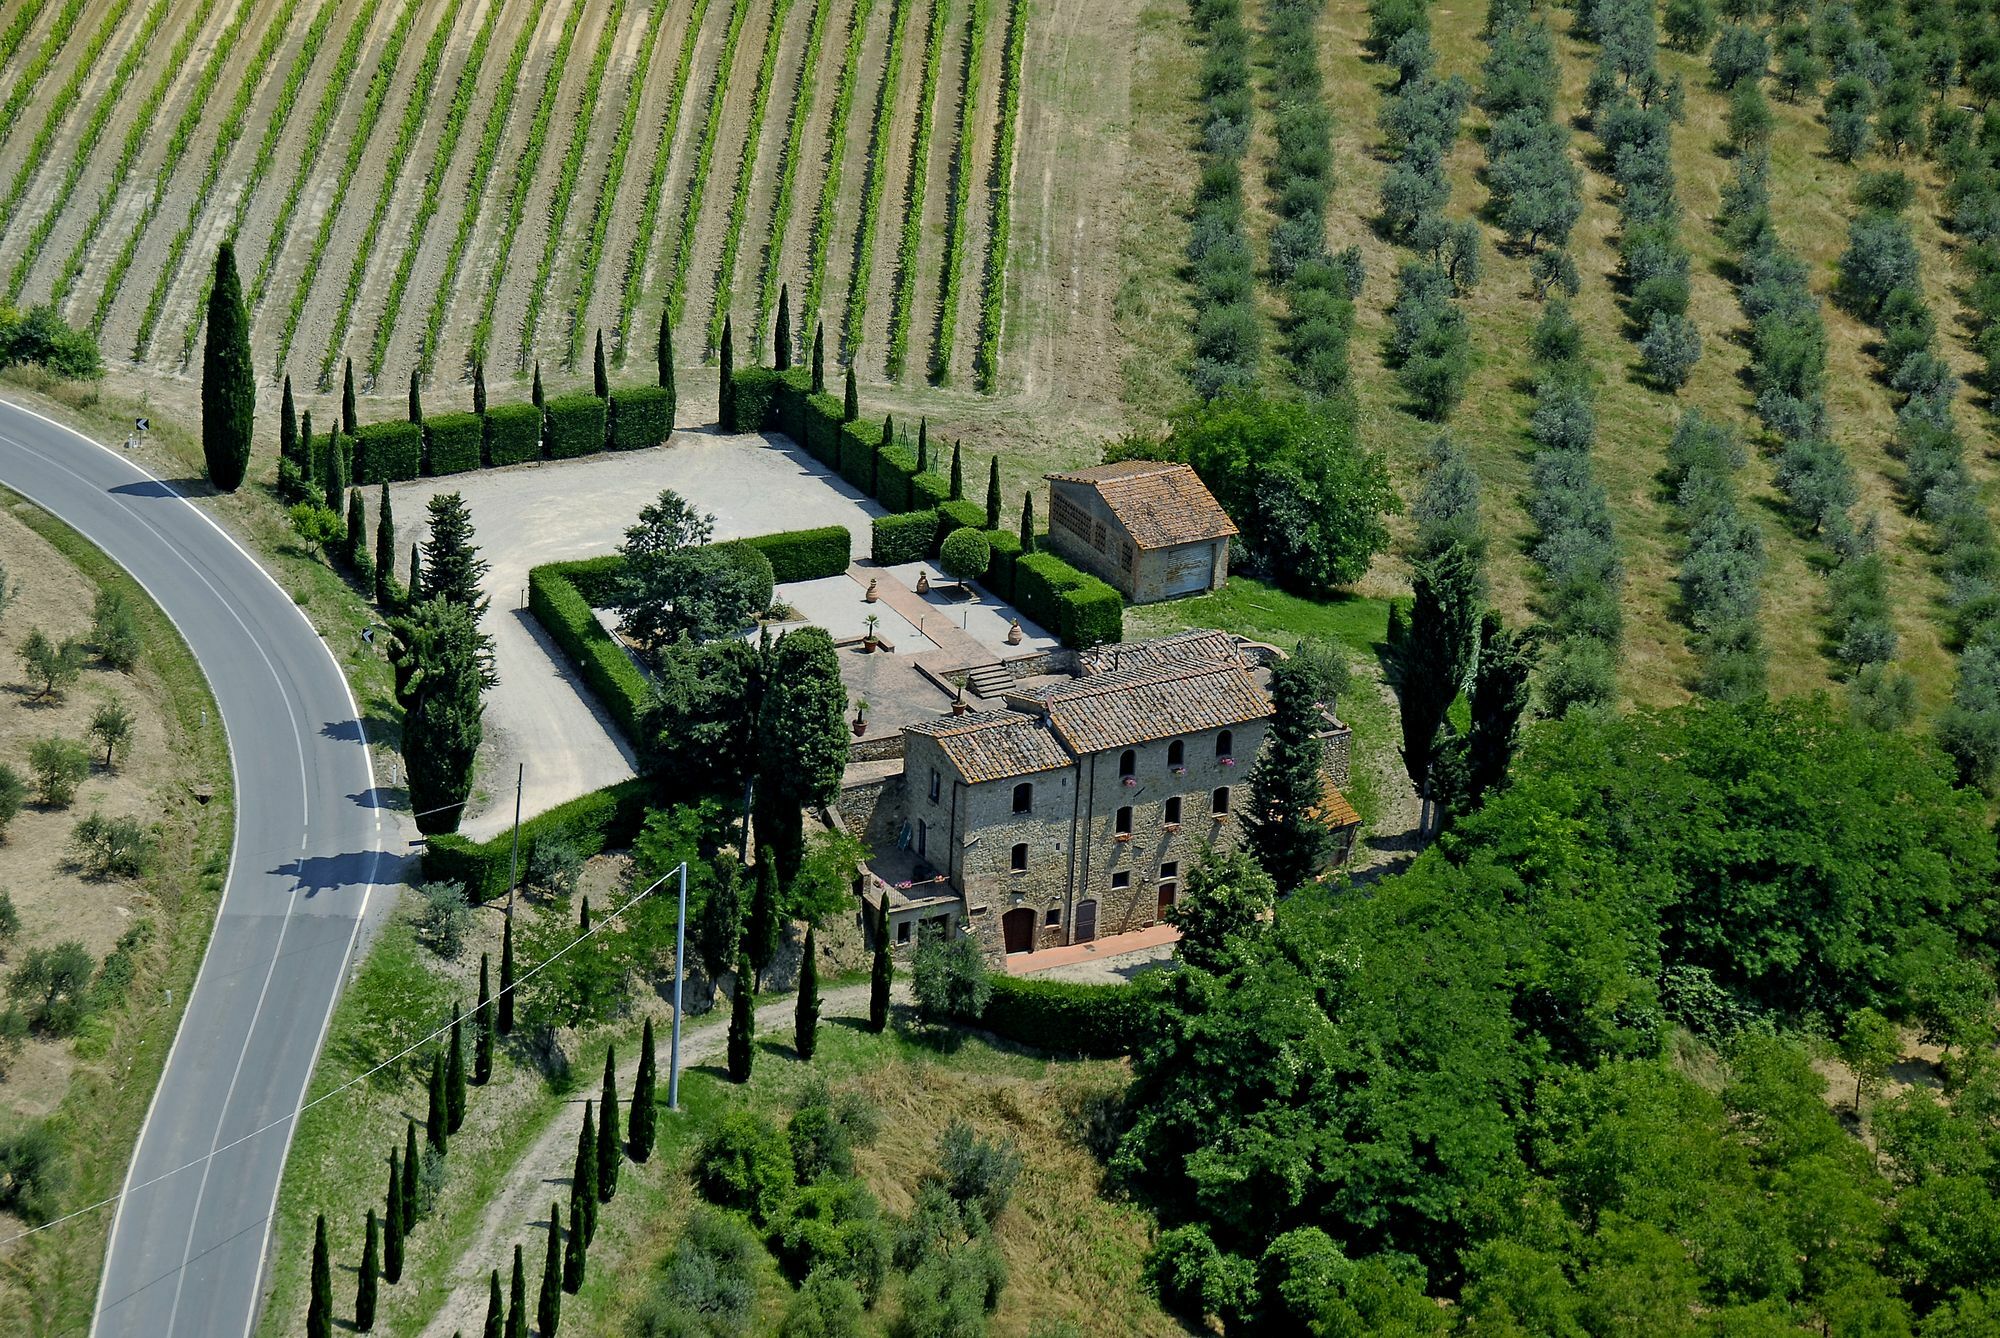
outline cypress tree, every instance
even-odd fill
[[[346,557],[351,566],[358,566],[361,557],[367,553],[367,533],[364,501],[360,489],[350,489],[347,496],[346,517]]]
[[[922,473],[929,469],[927,416],[920,418],[920,424],[916,457],[917,461],[917,472]]]
[[[537,1328],[540,1338],[554,1338],[558,1330],[563,1269],[560,1216],[557,1204],[552,1203],[549,1221],[543,1272],[538,1295],[537,1316]]]
[[[392,1148],[386,1203],[383,1270],[386,1281],[392,1286],[400,1280],[403,1261],[405,1229],[400,1150]]]
[[[406,1134],[401,1171],[402,1176],[401,1191],[404,1236],[406,1240],[416,1223],[418,1202],[417,1179],[419,1166],[414,1119],[406,1119]]]
[[[511,915],[510,911],[505,918],[499,986],[500,991],[497,1002],[497,1029],[500,1036],[510,1035],[513,1028],[514,1012],[513,1002],[514,960]]]
[[[986,508],[986,528],[990,531],[997,531],[1000,526],[1002,507],[1000,472],[997,454],[990,459],[989,477],[985,502]]]
[[[744,1083],[750,1079],[752,1067],[754,1022],[749,985],[751,977],[751,962],[746,954],[740,958],[727,1039],[727,1063],[729,1076],[733,1082]]]
[[[1470,791],[1468,799],[1472,807],[1481,804],[1486,794],[1502,786],[1517,742],[1519,721],[1529,701],[1528,680],[1534,657],[1532,646],[1523,635],[1508,631],[1497,613],[1487,612],[1482,619],[1479,645],[1470,696],[1470,727],[1467,741]]]
[[[224,241],[217,250],[214,280],[208,302],[206,340],[201,391],[203,448],[209,480],[220,491],[233,492],[242,484],[250,460],[255,411],[255,377],[251,359],[249,323],[236,270],[232,242]]]
[[[640,1057],[628,1120],[628,1148],[631,1159],[636,1163],[644,1163],[649,1159],[655,1137],[655,1096],[656,1072],[655,1049],[651,1019],[647,1018],[643,1026]]]
[[[820,1014],[820,1000],[817,985],[817,973],[815,931],[810,925],[806,933],[795,1014],[795,1047],[801,1059],[808,1061],[812,1060],[816,1047],[816,1032]]]
[[[1324,812],[1323,747],[1316,736],[1321,723],[1319,673],[1302,646],[1301,652],[1273,665],[1269,689],[1274,711],[1265,744],[1248,778],[1250,799],[1243,820],[1248,848],[1283,893],[1298,888],[1329,864],[1334,848],[1334,832]]]
[[[719,409],[719,422],[723,432],[738,432],[736,392],[733,377],[733,326],[730,316],[725,316],[720,352]]]
[[[476,1015],[475,1049],[473,1083],[484,1086],[491,1078],[494,1039],[493,1006],[490,996],[488,983],[489,953],[482,952],[480,970],[479,991]]]
[[[288,373],[283,380],[280,415],[280,459],[298,465],[298,425],[291,382]]]
[[[465,1114],[467,1075],[463,1057],[461,1018],[455,1016],[451,1028],[449,1055],[446,1076],[446,1097],[447,1131],[456,1134],[462,1125]]]
[[[482,1338],[501,1338],[504,1316],[502,1293],[497,1268],[489,1272],[489,1302],[486,1316],[482,1331]]]
[[[308,1338],[332,1338],[332,1284],[324,1213],[317,1216],[311,1268],[311,1276],[307,1328]]]
[[[579,934],[588,934],[591,926],[589,897],[587,893],[581,897],[581,904],[579,928]]]
[[[380,485],[375,538],[375,593],[377,604],[386,609],[392,604],[391,589],[395,551],[395,530],[389,489],[386,482]]]
[[[780,371],[788,370],[792,363],[792,344],[788,284],[781,284],[776,316],[774,346],[774,368]]]
[[[605,359],[603,335],[601,328],[596,331],[594,362],[594,388],[596,396],[601,399],[608,399],[609,390],[607,369]]]
[[[325,505],[338,516],[342,514],[349,483],[347,447],[338,433],[329,435],[327,443],[327,478],[325,492]]]
[[[539,360],[536,360],[534,368],[531,392],[531,401],[535,407],[539,409],[545,407],[545,401]]]
[[[364,1249],[357,1284],[355,1311],[356,1328],[362,1332],[372,1331],[376,1311],[379,1265],[378,1258],[378,1223],[373,1207],[367,1210]]]
[[[296,449],[296,462],[299,474],[300,493],[309,494],[314,483],[319,478],[319,469],[314,438],[311,410],[307,409],[301,415],[299,440]]]
[[[964,482],[962,466],[962,442],[955,442],[953,447],[950,474],[949,500],[961,500],[964,496]]]
[[[447,1151],[448,1131],[448,1115],[443,1051],[433,1051],[433,1061],[430,1074],[426,1123],[426,1139],[428,1146],[442,1154]]]
[[[419,545],[413,541],[411,545],[407,594],[408,601],[413,605],[421,601],[421,562]]]
[[[526,1338],[525,1287],[522,1247],[517,1243],[514,1248],[512,1274],[509,1289],[509,1302],[504,1331],[505,1338]]]
[[[1415,564],[1414,599],[1406,634],[1391,648],[1394,687],[1401,707],[1404,766],[1421,799],[1419,834],[1426,837],[1436,833],[1432,768],[1437,757],[1450,706],[1465,685],[1473,660],[1478,628],[1479,570],[1475,559],[1462,544],[1453,544],[1433,557]]]
[[[845,371],[845,383],[842,422],[852,422],[858,420],[859,414],[857,385],[853,365],[849,364]]]
[[[894,445],[896,439],[892,413],[886,415],[882,430],[881,445],[885,449]]]
[[[875,923],[875,939],[871,978],[869,1029],[876,1033],[884,1032],[888,1020],[891,984],[893,979],[893,966],[889,948],[889,926],[887,896],[885,891],[879,907]]]
[[[592,1101],[586,1100],[583,1120],[580,1128],[572,1179],[572,1201],[579,1206],[586,1245],[593,1238],[598,1198],[596,1180],[597,1157],[595,1127]]]
[[[1036,551],[1036,537],[1033,492],[1024,493],[1024,498],[1019,539],[1023,556]]]
[[[473,385],[473,400],[475,413],[484,414],[487,410],[487,394],[483,369],[483,360],[475,362]]]
[[[825,394],[824,361],[824,344],[823,323],[816,321],[814,337],[811,353],[811,371],[810,394]]]
[[[781,928],[778,906],[778,878],[774,852],[767,851],[758,866],[757,880],[745,926],[742,951],[755,968],[757,987],[761,992],[761,977],[775,955]]]
[[[418,370],[413,368],[410,374],[408,416],[411,423],[420,425],[423,421],[423,414],[420,395],[420,375]]]
[[[663,308],[658,335],[656,355],[657,361],[658,383],[661,388],[673,389],[674,385],[674,370],[669,312]]]
[[[609,1203],[615,1194],[622,1151],[615,1073],[615,1046],[607,1049],[599,1107],[600,1124],[596,1147],[596,1167],[597,1195],[600,1202]]]
[[[345,362],[342,393],[341,420],[343,429],[350,434],[357,432],[359,427],[357,413],[352,360],[350,356]]]
[[[587,1253],[579,1226],[576,1203],[571,1203],[569,1228],[565,1240],[562,1267],[562,1289],[574,1295],[579,1290],[585,1274]]]

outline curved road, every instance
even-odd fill
[[[261,566],[181,494],[117,453],[30,411],[0,400],[0,480],[81,532],[138,579],[179,628],[207,677],[227,731],[235,780],[236,828],[230,868],[212,938],[131,1163],[112,1229],[92,1332],[100,1336],[246,1335],[256,1318],[263,1254],[294,1122],[374,884],[385,870],[383,817],[356,706],[335,659],[298,607]]]

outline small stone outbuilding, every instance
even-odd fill
[[[1229,541],[1239,530],[1190,466],[1172,462],[1129,460],[1046,476],[1050,486],[1048,543],[1059,557],[1115,586],[1131,602],[1142,603],[1218,589],[1227,581]]]

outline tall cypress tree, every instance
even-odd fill
[[[473,1082],[477,1085],[484,1085],[490,1080],[492,1068],[494,1036],[493,1006],[489,991],[489,954],[483,951],[481,957],[478,1000],[476,1012],[475,1047]]]
[[[367,1211],[364,1247],[357,1283],[355,1310],[356,1328],[362,1332],[372,1331],[376,1310],[379,1268],[378,1249],[378,1223],[374,1210],[371,1206]]]
[[[851,363],[845,368],[845,380],[842,422],[856,422],[859,417],[858,392],[854,368]]]
[[[1528,680],[1534,658],[1532,646],[1520,635],[1507,630],[1498,614],[1488,611],[1483,617],[1470,702],[1470,728],[1468,737],[1469,803],[1477,806],[1488,793],[1502,786],[1517,743],[1519,721],[1529,699]]]
[[[962,465],[962,442],[954,442],[951,462],[948,500],[961,500],[964,496],[964,481]]]
[[[669,311],[663,307],[658,335],[656,354],[659,386],[670,390],[674,388],[674,364]]]
[[[579,1225],[577,1206],[573,1200],[570,1210],[569,1228],[566,1235],[562,1265],[562,1288],[573,1295],[579,1290],[585,1274],[587,1261],[587,1251]]]
[[[730,1080],[744,1084],[751,1077],[753,1054],[754,1022],[749,985],[752,973],[750,959],[746,956],[740,957],[727,1040],[727,1063]]]
[[[483,414],[487,411],[487,394],[482,360],[475,361],[473,384],[474,413]]]
[[[509,1303],[504,1332],[505,1338],[527,1338],[527,1327],[525,1288],[522,1247],[517,1243],[514,1248],[512,1274],[509,1289]]]
[[[816,1047],[816,1035],[820,1012],[820,1000],[818,991],[815,930],[809,924],[805,939],[795,1014],[795,1047],[801,1059],[809,1061],[813,1058]]]
[[[465,1113],[467,1076],[463,1052],[461,1018],[454,1017],[451,1028],[446,1079],[446,1098],[447,1132],[456,1134],[462,1125]]]
[[[1407,772],[1421,798],[1419,834],[1428,835],[1436,830],[1431,774],[1449,708],[1467,681],[1477,634],[1479,574],[1475,560],[1456,543],[1431,558],[1415,563],[1413,604],[1407,630],[1392,650],[1395,687],[1401,708],[1403,755]]]
[[[916,455],[917,463],[917,472],[922,473],[929,469],[928,435],[927,426],[927,416],[920,417],[920,423]]]
[[[725,320],[720,348],[719,423],[724,432],[735,432],[741,430],[737,420],[737,399],[733,376],[733,325],[729,316],[725,316]]]
[[[406,1119],[406,1134],[401,1171],[402,1175],[401,1191],[404,1234],[406,1240],[416,1224],[418,1212],[418,1157],[415,1124],[413,1119]]]
[[[997,454],[990,459],[989,477],[985,502],[986,508],[986,528],[990,531],[997,531],[1000,526],[1002,507],[1000,472]]]
[[[423,421],[423,413],[420,395],[420,372],[414,367],[410,373],[409,388],[408,418],[411,423],[421,425]]]
[[[535,360],[531,390],[531,402],[538,409],[545,407],[545,398],[539,361]]]
[[[596,1181],[597,1165],[596,1139],[592,1101],[586,1100],[583,1120],[579,1130],[577,1149],[572,1178],[573,1203],[579,1205],[586,1245],[593,1238],[598,1198]]]
[[[876,1033],[884,1032],[888,1020],[891,985],[893,980],[893,967],[889,946],[889,924],[887,895],[885,891],[878,909],[874,927],[874,950],[871,978],[869,1029]]]
[[[824,340],[823,323],[816,321],[814,336],[811,352],[811,370],[810,393],[817,394],[825,394],[824,359]]]
[[[642,1029],[641,1051],[628,1121],[628,1152],[634,1163],[644,1163],[649,1159],[655,1140],[655,1098],[656,1072],[655,1049],[651,1019],[647,1018]]]
[[[1323,748],[1316,735],[1321,723],[1318,674],[1311,659],[1302,652],[1275,663],[1271,671],[1272,721],[1263,747],[1249,777],[1250,801],[1244,820],[1249,849],[1282,892],[1293,891],[1327,866],[1334,851],[1334,834],[1324,810]]]
[[[251,359],[249,319],[243,300],[231,243],[225,240],[218,248],[207,312],[207,330],[201,391],[203,448],[209,480],[220,491],[233,492],[242,484],[250,460],[255,411],[255,377]]]
[[[291,501],[300,496],[309,496],[315,482],[319,477],[319,467],[317,449],[315,442],[311,410],[307,409],[301,413],[299,438],[296,449],[296,461],[299,474],[299,487]]]
[[[503,1036],[512,1034],[514,1016],[514,961],[511,911],[505,917],[499,985],[500,992],[497,1001],[497,1031]]]
[[[307,1330],[308,1338],[332,1338],[332,1282],[324,1213],[317,1215],[312,1258]]]
[[[344,439],[337,434],[330,434],[327,443],[327,478],[325,504],[337,517],[342,514],[349,485],[349,448]]]
[[[552,1202],[549,1221],[543,1272],[539,1288],[537,1310],[537,1329],[539,1338],[554,1338],[558,1331],[562,1277],[561,1225],[558,1205]]]
[[[395,553],[395,529],[389,488],[386,482],[380,485],[375,536],[375,597],[379,606],[387,610],[393,603],[392,590]]]
[[[357,413],[352,358],[345,359],[341,408],[341,428],[351,435],[357,432],[359,427]]]
[[[615,1046],[607,1048],[598,1110],[600,1119],[596,1150],[597,1195],[600,1202],[609,1203],[615,1195],[622,1151],[615,1069]]]
[[[299,430],[291,382],[288,373],[283,379],[280,414],[280,459],[291,463],[296,468],[299,462]]]
[[[774,352],[774,368],[780,371],[788,370],[792,363],[792,339],[788,284],[781,284],[775,323]]]
[[[600,327],[596,333],[594,360],[594,388],[596,396],[600,399],[608,399],[609,391],[608,376],[604,348],[603,332]]]
[[[421,554],[419,545],[413,541],[410,548],[410,555],[407,592],[407,598],[413,605],[421,600],[422,581],[421,576]]]
[[[384,1258],[383,1262],[384,1276],[389,1285],[394,1285],[400,1280],[403,1262],[405,1229],[400,1150],[392,1148],[385,1212]]]
[[[590,932],[591,922],[589,897],[586,892],[581,898],[579,929],[580,935],[586,935]]]
[[[1023,556],[1036,551],[1036,537],[1034,507],[1034,495],[1031,491],[1024,494],[1024,500],[1019,538]]]
[[[776,862],[772,852],[767,851],[759,863],[755,888],[745,926],[742,950],[755,969],[757,989],[761,992],[761,977],[775,955],[781,929],[778,906],[778,880]]]
[[[428,1088],[428,1101],[426,1123],[426,1139],[429,1146],[441,1154],[447,1152],[448,1132],[448,1104],[446,1090],[444,1055],[442,1049],[434,1051]]]
[[[490,1272],[489,1283],[489,1300],[487,1312],[482,1330],[482,1338],[503,1338],[504,1306],[498,1270],[493,1268]]]
[[[357,487],[348,491],[346,510],[346,529],[345,556],[350,566],[358,567],[362,558],[368,551],[365,505],[361,492]]]

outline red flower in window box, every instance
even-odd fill
[[[1219,759],[1220,765],[1227,767],[1232,767],[1236,764],[1234,757],[1224,757]]]
[[[1136,777],[1126,776],[1122,780],[1123,785],[1127,787],[1136,787],[1137,783]]]

